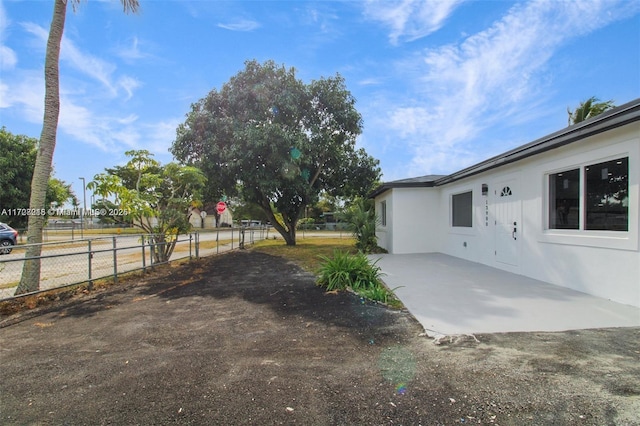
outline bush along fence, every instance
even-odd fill
[[[42,243],[42,255],[31,259],[41,259],[40,290],[27,294],[15,295],[21,276],[27,245],[11,246],[11,252],[0,255],[0,301],[30,295],[44,291],[80,284],[88,283],[90,290],[95,280],[110,278],[117,282],[118,276],[124,273],[148,269],[178,259],[194,259],[244,247],[262,239],[268,238],[269,230],[263,227],[235,229],[230,228],[209,232],[195,232],[177,236],[172,239],[144,234],[126,234],[113,236],[70,240],[64,239],[57,241]],[[172,249],[167,250],[168,245],[175,243]]]

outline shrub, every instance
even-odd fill
[[[348,223],[349,229],[353,234],[356,239],[356,248],[365,253],[372,253],[378,251],[376,228],[379,221],[376,217],[374,207],[372,201],[357,197],[345,212],[343,216],[344,220]]]
[[[366,298],[384,303],[389,303],[396,300],[392,292],[386,288],[380,279],[383,274],[380,267],[375,262],[371,263],[364,253],[350,254],[337,250],[333,252],[333,257],[319,256],[323,261],[318,271],[318,284],[325,287],[327,291],[344,290],[349,288],[361,296]]]

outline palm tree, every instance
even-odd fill
[[[580,102],[580,105],[573,112],[567,107],[568,117],[568,124],[571,125],[587,120],[615,107],[613,99],[602,103],[597,97],[593,96],[585,101]]]
[[[54,0],[54,10],[47,43],[44,72],[45,76],[45,96],[43,126],[39,143],[32,181],[29,208],[33,211],[42,211],[45,207],[45,201],[46,191],[52,168],[52,160],[55,147],[60,106],[59,89],[59,56],[66,15],[67,3],[71,2],[74,9],[81,0]],[[28,258],[39,257],[41,253],[42,233],[45,219],[44,215],[30,215],[28,221],[27,240],[29,244],[24,257]],[[31,259],[24,262],[21,279],[15,294],[22,294],[38,290],[40,278],[40,259]],[[121,0],[125,13],[139,11],[139,0]]]

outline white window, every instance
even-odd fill
[[[387,225],[387,208],[386,201],[381,201],[380,204],[380,216],[381,226],[383,226],[383,227]]]

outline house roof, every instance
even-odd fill
[[[404,179],[384,183],[377,187],[373,192],[369,194],[369,198],[373,198],[382,193],[390,189],[395,188],[404,188],[427,187],[431,187],[435,186],[435,182],[438,180],[446,177],[446,175],[426,175],[426,176]]]
[[[527,158],[583,139],[640,120],[640,98],[634,100],[605,112],[597,116],[558,131],[459,171],[452,174],[443,176],[433,175],[394,181],[382,184],[369,194],[370,199],[392,188],[415,187],[430,187],[443,185]]]

